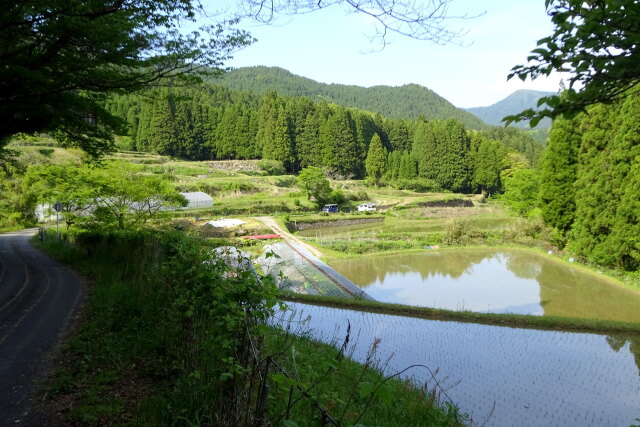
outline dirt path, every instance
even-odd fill
[[[296,236],[285,230],[284,231],[272,217],[256,217],[255,219],[259,220],[274,231],[274,233],[278,234],[288,241],[292,241],[296,244],[302,247],[309,252],[314,256],[319,259],[324,255],[323,253],[313,246],[305,242]]]

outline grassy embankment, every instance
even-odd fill
[[[275,425],[321,425],[330,418],[341,424],[388,425],[459,425],[462,419],[453,406],[447,405],[442,410],[436,403],[437,390],[428,385],[422,388],[394,378],[385,378],[376,370],[374,345],[369,359],[363,365],[349,361],[349,346],[334,347],[310,341],[291,333],[267,327],[265,320],[275,299],[275,287],[268,281],[257,281],[254,276],[229,269],[224,262],[210,262],[212,245],[206,240],[189,238],[184,233],[168,232],[126,233],[109,234],[94,233],[68,236],[62,242],[50,235],[43,246],[47,251],[90,277],[89,297],[83,320],[62,351],[56,371],[48,386],[47,396],[61,423],[157,425],[253,425],[266,418]],[[336,337],[338,343],[346,337]]]
[[[293,294],[289,293],[280,296],[287,301],[298,302],[366,312],[445,321],[453,321],[519,328],[576,332],[584,332],[600,334],[613,334],[618,333],[640,335],[640,323],[630,323],[615,321],[561,317],[555,316],[540,316],[509,314],[480,313],[468,311],[457,311],[395,304],[359,299],[349,299],[311,295]]]

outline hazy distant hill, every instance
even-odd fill
[[[365,87],[336,84],[326,84],[295,75],[281,68],[260,66],[235,69],[227,73],[222,79],[216,80],[214,83],[223,85],[231,89],[260,93],[275,89],[279,94],[293,96],[303,96],[318,100],[322,99],[345,106],[378,113],[391,118],[399,118],[414,119],[422,115],[429,119],[442,119],[455,118],[471,129],[481,129],[487,126],[480,119],[465,111],[456,107],[448,101],[427,88],[416,84],[411,84],[398,87],[383,86]]]
[[[546,96],[553,95],[553,92],[548,92],[529,90],[518,90],[502,100],[490,106],[482,107],[467,108],[466,110],[483,120],[485,123],[493,125],[504,125],[500,120],[506,116],[515,114],[529,108],[535,108],[539,98]],[[544,119],[537,125],[535,129],[544,129],[551,127],[551,121],[548,119]],[[525,129],[530,129],[528,122],[522,122],[518,123],[512,123],[513,126]]]

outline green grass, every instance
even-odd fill
[[[211,244],[175,233],[165,234],[156,232],[138,233],[127,232],[110,234],[95,233],[66,237],[61,242],[50,235],[40,247],[92,278],[84,320],[73,337],[65,343],[58,369],[48,386],[47,396],[67,409],[63,424],[103,425],[254,425],[260,417],[262,378],[267,378],[271,391],[268,397],[268,418],[275,425],[319,425],[322,412],[347,425],[359,422],[368,425],[460,425],[462,418],[454,406],[438,407],[434,391],[382,376],[372,359],[363,365],[352,361],[336,348],[270,328],[254,319],[266,301],[274,301],[269,282],[257,283],[250,274],[230,274],[222,265],[202,262],[210,256]]]
[[[640,323],[629,323],[613,321],[546,316],[537,316],[510,314],[479,313],[466,311],[456,311],[410,306],[358,299],[352,299],[287,293],[280,295],[284,300],[359,311],[435,320],[474,323],[498,326],[523,328],[528,329],[552,330],[576,332],[584,332],[600,334],[623,333],[640,334]]]
[[[280,354],[285,347],[285,357],[275,357],[274,361],[282,372],[271,375],[271,387],[269,397],[269,412],[271,421],[276,425],[322,425],[320,421],[324,413],[340,425],[411,426],[461,426],[466,419],[454,406],[440,403],[437,398],[441,390],[382,375],[376,362],[376,342],[369,348],[368,358],[361,364],[348,359],[352,346],[327,345],[302,337],[293,336],[277,331],[269,343],[270,350],[275,354]]]

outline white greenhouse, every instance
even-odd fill
[[[179,194],[183,195],[188,202],[187,208],[204,208],[213,206],[213,201],[212,197],[207,194],[203,192],[188,192]]]

